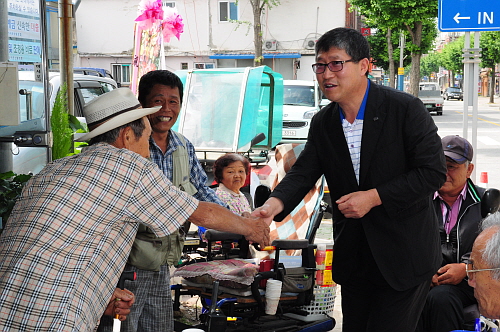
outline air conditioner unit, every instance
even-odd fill
[[[275,40],[268,40],[264,41],[264,50],[269,51],[276,51],[277,49],[277,41]]]
[[[317,40],[313,38],[306,38],[304,44],[304,48],[311,50],[314,50]]]

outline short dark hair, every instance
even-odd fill
[[[153,70],[143,75],[140,80],[138,87],[138,99],[142,106],[145,107],[146,99],[155,85],[158,84],[164,85],[173,88],[177,87],[179,91],[180,97],[180,101],[182,104],[183,94],[183,86],[182,82],[179,77],[175,74],[167,70]]]
[[[343,50],[351,57],[354,62],[358,62],[366,57],[370,61],[370,47],[366,38],[357,30],[348,28],[335,28],[322,35],[318,40],[315,47],[316,57],[321,52],[328,52],[333,47]]]
[[[142,117],[138,119],[131,122],[121,126],[113,129],[102,134],[94,137],[87,143],[91,145],[103,142],[111,144],[115,142],[118,138],[121,130],[127,127],[131,127],[137,140],[141,137],[146,127]]]
[[[250,163],[247,158],[239,154],[235,153],[227,153],[216,160],[213,168],[214,178],[217,183],[221,183],[223,176],[223,169],[233,162],[240,161],[242,162],[245,169],[246,174],[248,175],[250,171]]]

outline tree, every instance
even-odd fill
[[[410,93],[418,96],[418,84],[420,80],[420,61],[421,55],[427,52],[431,44],[423,41],[432,36],[423,34],[425,25],[435,26],[435,19],[437,16],[437,1],[419,0],[349,0],[354,6],[358,7],[359,12],[367,17],[368,20],[371,20],[379,26],[393,29],[405,29],[409,35],[409,41],[406,46],[411,53]],[[437,30],[434,28],[434,37]]]
[[[397,32],[392,34],[391,41],[392,46],[387,44],[388,41],[387,34],[384,28],[378,28],[376,33],[368,38],[371,48],[371,55],[375,64],[391,73],[390,68],[391,64],[389,58],[390,49],[393,48],[392,65],[393,67],[399,67],[401,47],[399,47],[400,33],[395,30]],[[436,33],[434,24],[425,24],[423,28],[423,33],[422,44],[427,50],[431,47]],[[411,63],[411,53],[408,47],[403,48],[404,55],[403,60],[403,67],[408,67]],[[406,40],[409,40],[409,36],[407,32],[403,31]],[[393,80],[395,76],[391,76],[391,80]]]
[[[490,72],[491,80],[489,95],[490,95],[490,103],[494,102],[495,77],[495,65],[500,62],[500,31],[485,31],[480,34],[481,61],[480,67],[485,68],[491,68]]]
[[[422,76],[431,76],[432,73],[435,73],[439,71],[440,63],[441,65],[442,59],[441,54],[437,53],[431,53],[421,58],[421,64],[420,62],[421,69],[420,69]]]
[[[255,51],[254,66],[256,67],[262,65],[263,60],[262,49],[263,43],[262,36],[262,32],[261,19],[263,10],[267,7],[269,9],[280,4],[279,0],[249,0],[252,6],[253,12],[253,21],[254,41]]]
[[[440,65],[451,72],[449,79],[453,80],[455,73],[463,74],[464,65],[462,61],[463,59],[464,37],[465,36],[461,36],[452,42],[445,45],[441,53],[441,60]],[[450,87],[454,85],[453,81],[449,83]]]
[[[365,0],[349,0],[352,9],[356,8],[360,14],[365,15],[365,20],[368,26],[377,28],[377,32],[370,44],[372,48],[372,57],[375,61],[379,60],[380,64],[376,64],[389,71],[389,76],[390,78],[389,83],[391,87],[395,88],[395,73],[394,56],[393,52],[394,48],[393,31],[394,26],[391,21],[387,21],[381,12],[381,9],[377,1]],[[378,52],[379,57],[376,60],[373,56],[373,47],[377,45],[380,46],[380,44],[385,46],[387,57],[383,56],[383,52]],[[387,67],[382,67],[384,61],[387,65]]]
[[[382,68],[389,73],[390,78],[389,83],[391,87],[395,87],[396,75],[395,68],[399,67],[399,62],[401,49],[399,47],[400,33],[392,33],[393,30],[389,28],[379,28],[376,29],[376,33],[367,37],[368,41],[370,44],[370,53],[374,64],[378,67]],[[403,66],[408,65],[410,61],[410,54],[405,47],[404,54]]]

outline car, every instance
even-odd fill
[[[74,74],[93,75],[93,76],[106,77],[113,79],[114,79],[109,70],[103,69],[104,68],[84,67],[74,67],[73,70]]]
[[[448,87],[443,94],[443,98],[446,100],[454,99],[458,100],[463,101],[463,90],[457,87]]]
[[[11,136],[18,132],[24,132],[28,133],[39,132],[44,132],[46,129],[44,88],[42,82],[35,81],[35,75],[33,71],[22,71],[18,72],[20,96],[19,94],[20,117],[21,123],[16,126],[0,126],[0,136]],[[74,85],[74,114],[80,122],[85,122],[83,115],[83,107],[94,98],[111,90],[117,88],[117,82],[109,78],[89,75],[73,74]],[[47,148],[43,146],[17,146],[12,143],[11,144],[13,166],[12,170],[18,174],[38,173],[45,165],[48,161],[49,157],[49,153]],[[48,98],[49,105],[51,110],[55,102],[56,97],[61,85],[60,72],[49,72],[49,87],[50,95]]]
[[[320,110],[320,103],[318,87],[316,81],[298,80],[283,80],[284,87],[283,108],[283,122],[282,139],[279,143],[306,143],[310,124],[312,117]]]
[[[324,98],[322,100],[321,98],[320,105],[319,103],[320,109],[321,109],[331,103],[332,102],[328,99]]]

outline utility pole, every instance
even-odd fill
[[[58,3],[59,31],[59,55],[61,84],[66,83],[67,91],[68,113],[74,116],[74,106],[73,83],[73,7],[72,0],[59,0]]]
[[[400,61],[398,71],[398,90],[404,91],[404,66],[403,66],[405,41],[404,35],[401,31],[400,36]]]
[[[472,133],[470,141],[475,152],[476,151],[477,143],[477,131],[478,109],[478,88],[479,68],[479,64],[481,61],[481,48],[479,48],[480,41],[479,38],[479,32],[472,32],[466,31],[465,36],[463,53],[464,73],[463,125],[463,137],[468,139],[469,106],[472,106]],[[470,177],[474,182],[476,174],[474,170]],[[472,161],[475,165],[476,156],[474,156]]]

